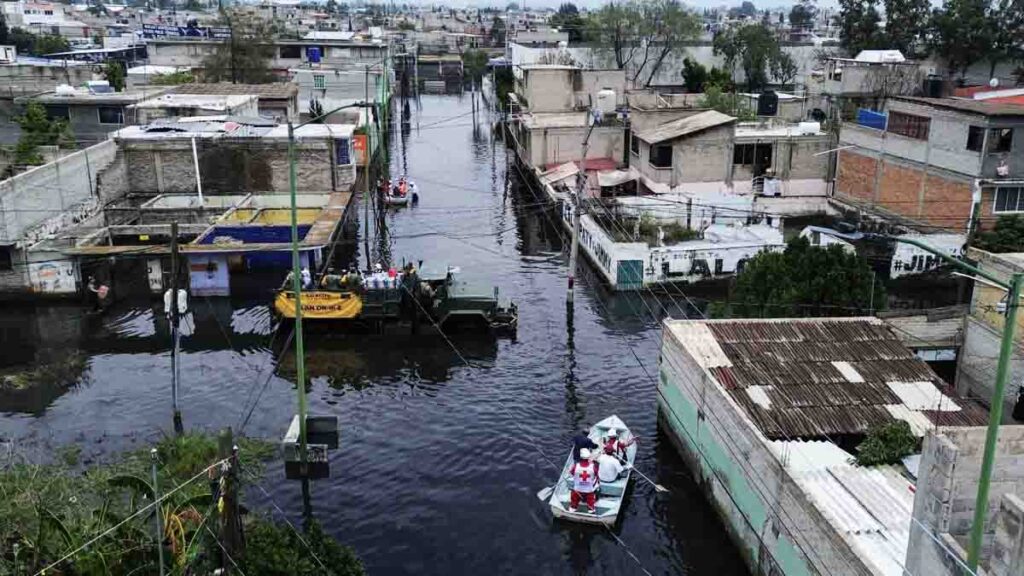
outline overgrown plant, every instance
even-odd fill
[[[897,463],[904,457],[914,453],[918,448],[918,441],[907,422],[900,420],[882,426],[871,429],[863,442],[857,446],[856,463],[862,466],[872,466]]]

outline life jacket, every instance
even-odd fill
[[[586,460],[582,460],[575,464],[573,479],[573,490],[583,493],[588,493],[593,492],[596,488],[597,476],[596,465]]]
[[[620,446],[618,440],[613,438],[606,441],[604,445],[604,453],[615,456],[618,455]]]

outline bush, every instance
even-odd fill
[[[856,459],[857,463],[862,466],[871,466],[897,463],[904,457],[913,453],[918,449],[918,439],[914,436],[908,423],[901,420],[871,430],[864,441],[858,445]]]
[[[999,253],[1024,251],[1024,219],[1019,215],[1001,215],[997,220],[993,230],[979,234],[974,244],[978,248],[988,251]]]
[[[246,574],[258,574],[264,576],[299,576],[310,575],[361,576],[365,573],[362,564],[351,549],[342,545],[323,532],[318,522],[310,521],[302,541],[292,527],[278,525],[258,517],[246,525],[246,553],[240,564],[241,571]]]

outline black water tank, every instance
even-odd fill
[[[933,74],[929,74],[923,82],[922,92],[925,97],[936,98],[941,98],[943,94],[943,80],[941,76]]]
[[[779,99],[777,94],[774,91],[768,90],[761,93],[758,98],[757,113],[758,116],[776,116],[778,112],[778,105]]]

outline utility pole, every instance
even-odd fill
[[[367,141],[364,153],[363,190],[364,216],[364,248],[366,255],[367,270],[372,270],[371,257],[369,247],[369,202],[371,201],[369,193],[370,165],[371,166],[370,160],[372,152],[371,137],[371,130],[370,126],[372,119],[371,109],[367,106],[365,120]],[[369,106],[369,90],[368,86],[369,70],[369,65],[365,65],[364,88],[364,101]]]
[[[233,442],[232,429],[228,427],[223,429],[218,436],[218,457],[225,461],[221,468],[221,485],[220,496],[223,502],[220,526],[220,540],[224,548],[225,554],[228,558],[228,562],[222,562],[222,566],[227,567],[229,563],[234,564],[232,559],[241,553],[244,548],[244,541],[240,519],[237,493],[238,485],[238,447]]]
[[[979,563],[985,522],[987,517],[989,493],[999,429],[1002,419],[1005,389],[1009,374],[1009,368],[1014,348],[1014,342],[1022,283],[1024,283],[1024,273],[1013,273],[1009,282],[1003,331],[997,368],[996,380],[991,402],[989,420],[977,495],[968,556],[968,566],[972,571],[977,572]]]
[[[580,213],[582,205],[581,199],[585,191],[587,182],[586,171],[586,162],[589,146],[589,141],[597,121],[596,117],[592,117],[590,125],[582,145],[582,153],[579,170],[577,176],[576,189],[572,196],[573,200],[573,213],[572,234],[567,287],[567,305],[571,315],[574,299],[574,282],[577,265],[580,221]],[[592,115],[592,111],[588,110],[588,115]]]
[[[303,317],[301,295],[302,290],[300,258],[298,247],[298,228],[295,153],[295,128],[290,121],[288,127],[288,143],[289,181],[291,209],[292,270],[293,282],[292,288],[295,302],[295,317],[294,321],[296,362],[299,427],[300,443],[300,461],[304,475],[307,467],[306,387],[304,359],[304,348],[302,318]]]
[[[158,454],[156,448],[152,448],[150,453],[151,457],[151,470],[153,493],[155,508],[156,544],[158,552],[159,572],[160,576],[165,575],[163,543],[164,541],[163,532],[163,523],[162,519],[157,467],[158,459]]]
[[[171,266],[170,279],[171,280],[169,318],[171,326],[172,344],[171,360],[172,366],[172,388],[173,420],[175,433],[179,435],[183,434],[183,424],[178,402],[178,390],[180,370],[180,333],[179,326],[180,314],[178,296],[179,249],[178,238],[178,222],[174,220],[171,224]]]

